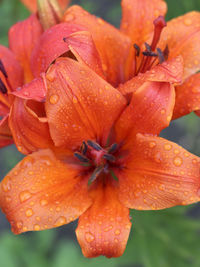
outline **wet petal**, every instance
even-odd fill
[[[49,150],[41,150],[26,157],[5,177],[1,183],[0,190],[0,205],[3,211],[6,215],[12,227],[12,231],[16,234],[28,231],[48,229],[66,224],[74,220],[82,214],[91,204],[91,200],[88,196],[87,190],[87,183],[84,177],[79,176],[78,171],[56,159],[55,155]]]
[[[124,73],[123,69],[126,56],[127,58],[129,48],[131,44],[129,38],[124,35],[117,29],[111,25],[101,19],[94,16],[90,14],[79,6],[73,6],[68,9],[64,15],[64,21],[72,23],[76,23],[85,27],[91,34],[100,56],[103,65],[103,69],[105,73],[106,79],[114,86],[124,81]]]
[[[65,40],[66,43],[73,54],[74,54],[78,61],[84,64],[89,67],[93,70],[99,75],[104,78],[104,74],[103,72],[101,60],[97,50],[90,33],[86,31],[81,31],[83,32],[77,32],[72,34],[68,37]]]
[[[50,136],[48,124],[47,119],[38,117],[38,115],[27,105],[27,101],[16,97],[14,102],[11,108],[9,120],[9,125],[12,132],[15,143],[19,151],[24,154],[27,154],[42,148],[50,148],[53,144],[52,140]]]
[[[133,146],[130,157],[124,165],[124,167],[122,171],[115,174],[118,176],[120,188],[119,189],[120,201],[129,208],[148,210],[155,209],[162,209],[171,207],[177,205],[185,205],[200,201],[200,175],[199,171],[200,167],[200,158],[190,153],[181,147],[174,143],[162,138],[138,134]]]
[[[181,55],[184,61],[184,79],[195,73],[200,69],[200,54],[199,50],[200,36],[200,12],[191,12],[184,15],[174,19],[168,22],[167,27],[163,31],[161,36],[161,40],[158,46],[164,48],[167,44],[169,48],[170,53],[169,54],[169,58],[172,58]]]
[[[193,75],[186,80],[182,85],[178,86],[176,86],[176,99],[174,111],[173,115],[173,119],[175,119],[185,115],[193,111],[197,111],[200,110],[200,73]]]
[[[47,94],[46,109],[51,135],[56,146],[64,146],[71,149],[79,147],[84,140],[95,140],[101,144],[105,144],[109,133],[112,126],[126,104],[125,98],[115,89],[90,69],[83,65],[69,58],[60,58],[49,70],[46,77],[48,90]]]
[[[157,135],[161,132],[160,131],[168,126],[170,122],[174,106],[175,100],[175,94],[174,87],[170,83],[158,82],[146,82],[133,94],[132,99],[128,107],[124,111],[117,122],[115,127],[117,138],[117,140],[126,142],[128,144],[134,136],[138,133],[145,133]]]
[[[12,88],[9,89],[13,90],[22,85],[23,81],[23,71],[13,52],[8,49],[8,48],[1,45],[0,46],[0,59],[2,62],[6,71],[8,78],[10,84]],[[5,84],[7,84],[5,79],[3,75],[0,70],[0,77]]]
[[[29,83],[28,83],[23,86],[18,88],[18,90],[14,91],[12,94],[19,97],[20,98],[33,100],[37,101],[42,102],[45,100],[47,88],[46,87],[46,83],[44,74],[41,74],[39,78],[36,78]]]
[[[0,120],[0,148],[11,144],[13,143],[12,135],[8,125],[8,115],[4,116],[4,118]]]
[[[145,72],[146,73],[140,73],[125,83],[119,86],[118,89],[122,94],[126,94],[129,93],[134,92],[146,81],[168,82],[179,84],[180,82],[181,84],[183,73],[183,60],[181,56],[176,57],[164,62],[161,64],[157,65],[150,70]]]
[[[125,249],[129,234],[131,226],[129,215],[129,210],[126,208],[119,202],[117,194],[117,189],[113,186],[108,184],[104,187],[99,184],[93,191],[94,202],[90,208],[82,215],[80,216],[77,230],[76,231],[77,238],[80,244],[83,253],[85,257],[95,257],[103,255],[109,258],[112,257],[118,257],[122,255]]]
[[[146,0],[122,0],[122,12],[121,31],[130,37],[132,41],[132,43],[137,43],[135,44],[140,45],[144,43],[148,38],[150,33],[153,31],[154,27],[153,21],[159,16],[164,16],[167,10],[167,8],[166,3],[162,0],[150,0],[152,1]]]
[[[27,19],[21,22],[19,22],[12,26],[9,31],[9,44],[10,48],[16,56],[17,59],[20,63],[24,71],[24,81],[25,83],[29,82],[33,79],[33,75],[30,66],[30,59],[32,51],[36,44],[37,44],[42,33],[42,27],[36,15],[32,15]]]
[[[67,37],[74,32],[84,30],[81,26],[68,23],[61,23],[52,27],[44,32],[40,39],[40,40],[34,49],[31,58],[31,68],[35,77],[39,76],[41,72],[46,72],[50,64],[57,58],[69,50],[68,46],[67,45],[62,39]]]

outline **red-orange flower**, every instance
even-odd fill
[[[73,6],[68,9],[64,16],[64,21],[78,24],[84,26],[91,34],[101,59],[104,73],[107,80],[124,94],[133,92],[145,81],[150,80],[165,81],[167,80],[176,84],[176,103],[173,117],[174,119],[200,109],[200,97],[199,74],[196,74],[200,67],[200,55],[199,51],[200,35],[200,12],[191,12],[172,20],[165,24],[164,18],[167,8],[165,1],[161,0],[122,0],[122,18],[120,31],[101,19],[90,14],[78,6]],[[176,56],[181,56],[184,64],[183,83],[180,85],[182,81],[176,77],[166,76],[165,64],[159,64],[168,58],[168,63],[167,72],[169,75],[172,68],[170,64],[171,60],[175,60]],[[181,71],[177,67],[177,75]]]
[[[76,231],[77,238],[86,257],[92,257],[103,255],[110,257],[117,257],[123,254],[128,238],[131,225],[129,214],[129,208],[140,209],[161,209],[171,207],[175,205],[184,205],[199,201],[200,197],[200,181],[199,173],[200,159],[174,143],[157,136],[163,128],[167,127],[171,118],[175,100],[174,86],[167,82],[160,82],[150,81],[143,83],[133,95],[128,106],[125,97],[96,73],[87,66],[70,58],[60,58],[49,68],[46,79],[48,89],[45,107],[51,136],[55,145],[49,149],[40,150],[25,157],[3,180],[0,187],[0,205],[11,224],[13,232],[17,234],[26,231],[49,229],[71,222],[79,217],[78,227]]]

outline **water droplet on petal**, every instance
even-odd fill
[[[154,142],[150,142],[149,145],[150,148],[154,148],[156,145],[156,143]]]
[[[164,149],[168,151],[171,150],[172,146],[171,144],[165,144],[164,147]]]
[[[37,224],[34,225],[34,230],[37,231],[39,231],[40,230],[40,226]]]
[[[1,184],[2,188],[3,191],[6,192],[10,191],[11,189],[11,178],[8,176],[6,176],[2,182]]]
[[[48,203],[48,201],[44,199],[40,200],[40,205],[43,206],[47,205]]]
[[[73,99],[72,99],[74,104],[77,104],[78,102],[77,96],[76,98],[74,95]]]
[[[29,209],[27,209],[25,213],[27,217],[31,217],[33,215],[33,211],[30,207]]]
[[[118,228],[115,232],[115,235],[119,235],[121,232]]]
[[[58,102],[59,98],[59,96],[55,94],[54,94],[50,96],[50,100],[49,100],[51,104],[56,104]]]
[[[26,190],[27,191],[22,191],[19,196],[21,202],[23,202],[27,200],[31,197],[31,193],[30,192]]]
[[[184,20],[184,24],[187,26],[190,26],[192,24],[192,20],[188,18]]]
[[[55,227],[56,225],[57,227],[60,226],[64,224],[66,224],[66,222],[67,222],[65,217],[63,216],[62,216],[58,218],[55,223]]]
[[[18,229],[22,228],[23,226],[23,225],[22,221],[18,221],[16,224]]]
[[[182,158],[178,157],[175,157],[173,161],[174,165],[178,167],[181,166],[183,161],[182,162]]]
[[[88,232],[85,234],[85,238],[88,243],[92,242],[94,239],[94,235],[89,232]]]

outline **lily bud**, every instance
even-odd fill
[[[38,9],[38,13],[40,21],[44,29],[45,30],[56,24],[60,23],[63,15],[62,9],[61,8],[57,1],[58,0],[37,0]]]

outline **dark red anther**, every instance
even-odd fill
[[[88,163],[91,161],[89,159],[80,153],[79,152],[75,152],[74,155],[79,161],[84,163]]]
[[[0,70],[6,79],[7,77],[8,79],[8,76],[2,61],[0,59]]]
[[[163,53],[161,49],[159,48],[157,48],[157,50],[159,61],[160,64],[164,62],[165,60],[164,54]]]
[[[109,161],[114,162],[116,159],[113,155],[109,154],[105,154],[104,153],[103,158]]]
[[[134,46],[136,52],[135,56],[136,55],[137,58],[140,54],[140,47],[136,44],[132,45]]]
[[[147,51],[150,52],[151,52],[151,46],[147,43],[146,42],[144,43]]]
[[[161,33],[163,29],[167,25],[165,20],[163,16],[159,16],[159,17],[155,19],[153,23],[154,23],[154,34],[153,39],[151,45],[151,50],[153,51],[155,50],[158,43],[160,39]]]
[[[88,185],[92,185],[90,184],[95,181],[99,175],[100,175],[104,168],[104,166],[98,166],[100,167],[96,167],[94,171],[90,177],[88,181]]]
[[[3,94],[7,94],[7,89],[5,85],[1,79],[0,77],[0,90]]]
[[[156,53],[147,51],[145,51],[141,53],[145,56],[152,57],[157,57],[158,55]]]
[[[84,142],[86,141],[83,141],[82,145],[82,149],[81,147],[83,155],[85,155],[87,153],[88,147],[86,143]]]
[[[97,143],[91,140],[88,140],[87,143],[88,145],[97,151],[103,150],[102,149],[102,147]]]
[[[167,60],[169,55],[169,48],[167,44],[163,52],[163,53],[165,60]]]

